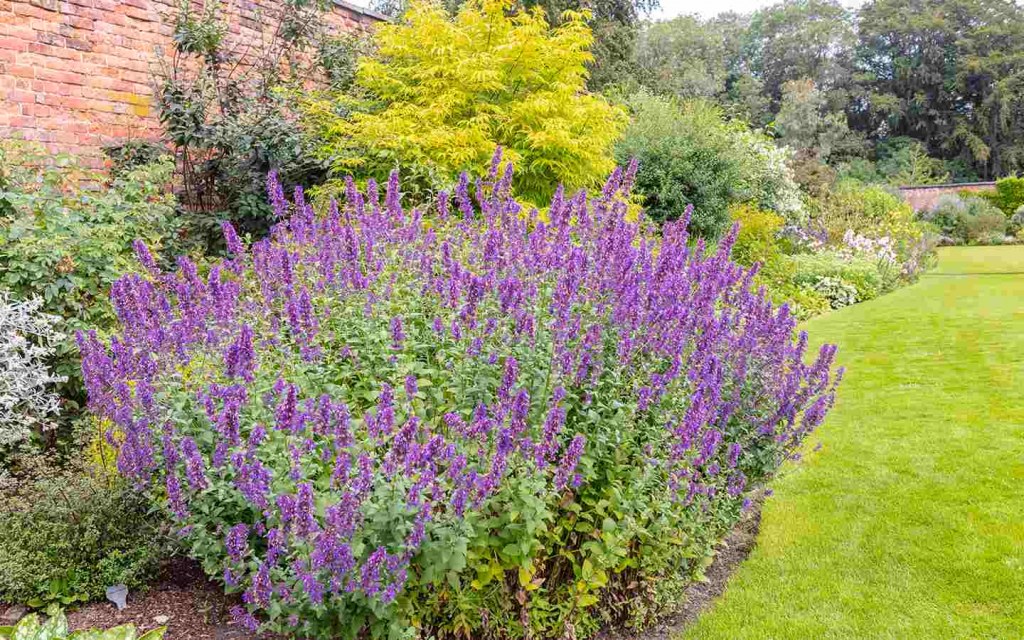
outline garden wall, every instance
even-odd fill
[[[102,164],[102,147],[137,138],[156,139],[161,134],[154,107],[153,71],[163,52],[169,50],[172,27],[166,16],[177,8],[176,0],[0,0],[0,138],[18,137],[43,143],[52,151],[79,154],[96,167]],[[278,9],[278,0],[235,0],[224,3],[241,19],[232,20],[232,37],[237,43],[262,36],[260,14]],[[334,9],[327,20],[336,32],[361,30],[380,20],[382,16],[339,0],[334,0]]]
[[[909,205],[916,211],[922,211],[931,210],[943,195],[955,195],[961,192],[977,192],[990,191],[995,188],[995,182],[974,182],[972,183],[906,186],[899,187],[900,194]]]

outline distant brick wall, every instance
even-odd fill
[[[159,139],[160,131],[153,103],[154,97],[153,72],[160,52],[170,51],[171,23],[166,19],[178,4],[173,0],[0,0],[0,139],[16,137],[43,143],[52,151],[68,152],[83,156],[93,167],[102,164],[102,147],[133,139]],[[276,0],[230,0],[226,4],[243,19],[233,21],[233,38],[259,37],[260,9],[276,7]],[[327,19],[333,31],[363,30],[380,19],[376,14],[336,0],[334,10]]]
[[[995,186],[995,182],[976,182],[974,183],[908,186],[899,187],[900,194],[909,205],[916,211],[927,211],[933,209],[940,198],[945,195],[955,195],[963,191],[972,192],[978,192],[992,190]]]

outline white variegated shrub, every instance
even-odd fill
[[[64,337],[56,328],[59,318],[41,313],[42,300],[38,298],[21,301],[13,299],[5,292],[0,292],[0,392],[0,453],[28,439],[34,430],[46,430],[52,426],[52,421],[60,412],[59,396],[53,391],[53,385],[63,381],[63,377],[53,374],[47,365],[47,361],[53,354],[54,344]]]

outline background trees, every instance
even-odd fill
[[[961,180],[994,178],[1024,170],[1024,10],[1010,0],[872,0],[854,14],[833,0],[786,0],[745,17],[725,15],[710,19],[686,16],[648,26],[638,39],[636,81],[657,93],[715,99],[730,113],[756,124],[772,123],[781,141],[833,165],[849,162],[852,156],[887,165],[879,168],[883,179],[932,181],[939,177]],[[847,129],[870,142],[858,151],[857,135],[849,136]]]

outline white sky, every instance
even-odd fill
[[[663,20],[686,14],[697,14],[705,18],[712,17],[719,13],[731,11],[739,13],[749,13],[759,9],[776,3],[781,0],[660,0],[660,8],[649,16],[653,20]],[[841,0],[845,6],[854,8],[862,4],[866,0]],[[358,6],[365,7],[369,5],[369,0],[347,0]]]
[[[685,14],[697,14],[703,17],[711,17],[722,12],[733,11],[739,13],[748,13],[773,4],[778,0],[660,0],[661,8],[652,14],[651,18],[656,20],[667,19]],[[862,4],[864,0],[844,0],[843,5],[850,7],[855,7]]]

